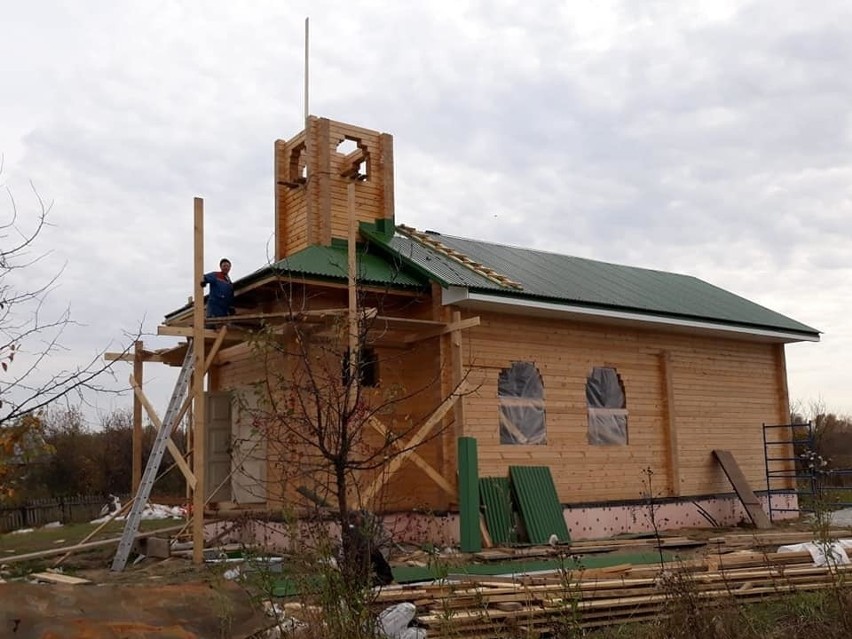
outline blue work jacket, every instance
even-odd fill
[[[230,315],[234,313],[233,304],[234,293],[232,281],[220,271],[218,272],[211,272],[204,275],[203,284],[210,284],[210,290],[207,301],[206,312],[206,317],[221,317]]]

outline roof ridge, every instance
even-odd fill
[[[407,236],[434,250],[491,281],[502,286],[523,290],[523,286],[517,282],[491,268],[480,263],[458,250],[449,247],[425,233],[407,225],[399,224],[396,229]]]
[[[580,261],[595,264],[609,265],[614,267],[682,277],[686,277],[703,281],[698,277],[691,274],[651,267],[632,264],[626,264],[610,260],[563,253],[556,250],[525,246],[509,243],[504,243],[492,240],[474,239],[466,236],[434,232],[438,235],[465,242],[474,242],[478,244],[539,254]]]

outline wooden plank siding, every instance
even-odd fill
[[[467,402],[464,435],[478,438],[481,476],[505,476],[509,465],[531,463],[550,466],[562,503],[639,499],[643,493],[643,469],[650,468],[655,472],[654,491],[683,496],[730,492],[730,487],[711,454],[714,447],[732,449],[749,482],[756,487],[765,486],[762,423],[785,423],[786,390],[779,385],[777,345],[772,344],[631,329],[509,315],[481,314],[481,325],[465,332],[464,359],[480,386]],[[514,361],[532,361],[543,377],[547,428],[547,445],[503,445],[499,444],[497,385],[498,373]],[[628,444],[624,446],[594,446],[587,443],[586,379],[593,367],[614,367],[623,381],[628,412]],[[671,401],[675,407],[677,435],[673,441],[667,430],[667,394],[661,353],[668,353]],[[672,454],[676,454],[680,484],[672,487]],[[669,451],[674,440],[677,451]]]

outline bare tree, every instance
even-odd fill
[[[442,394],[443,371],[438,367],[415,370],[417,353],[433,357],[439,337],[433,337],[408,348],[389,347],[390,330],[384,313],[404,315],[407,302],[396,299],[388,292],[375,294],[358,287],[355,319],[344,309],[316,313],[300,284],[282,278],[280,297],[287,310],[288,324],[270,326],[256,333],[251,343],[256,357],[261,360],[265,375],[254,390],[260,401],[249,409],[255,427],[262,432],[270,450],[268,455],[278,463],[283,496],[292,498],[296,490],[329,507],[331,514],[343,533],[341,573],[352,581],[362,581],[369,570],[370,539],[365,543],[357,528],[366,525],[362,510],[376,505],[381,494],[375,487],[383,484],[381,478],[396,461],[443,435],[444,420],[436,418],[436,410],[444,415],[463,392],[461,384]],[[427,420],[436,425],[425,433],[420,429]],[[379,366],[384,373],[378,384]]]
[[[15,460],[27,458],[29,443],[37,448],[38,436],[25,434],[36,429],[40,423],[40,411],[60,399],[82,394],[84,390],[105,391],[96,379],[112,365],[103,361],[103,351],[78,366],[46,372],[53,358],[66,350],[62,343],[63,333],[74,323],[68,307],[52,315],[46,309],[46,300],[62,275],[62,267],[39,280],[39,269],[50,252],[39,250],[38,240],[47,227],[51,204],[45,202],[31,183],[35,204],[23,215],[10,188],[3,184],[5,204],[0,211],[0,448],[7,451],[6,475]],[[0,157],[0,176],[4,168]]]
[[[50,253],[38,249],[38,239],[47,226],[52,204],[45,202],[31,183],[36,209],[22,216],[12,190],[4,185],[6,201],[5,211],[0,211],[0,317],[0,412],[0,427],[41,409],[60,398],[85,389],[105,390],[96,384],[96,378],[112,365],[103,363],[102,352],[75,367],[58,370],[47,376],[40,374],[51,358],[66,350],[61,341],[65,331],[75,323],[68,307],[53,315],[46,313],[46,300],[59,281],[64,269],[60,268],[38,282],[37,267]],[[2,175],[2,159],[0,159],[0,175]]]

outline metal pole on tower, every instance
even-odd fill
[[[306,122],[310,112],[309,109],[309,17],[305,17],[305,33],[304,40],[305,44],[304,65],[304,117]]]

